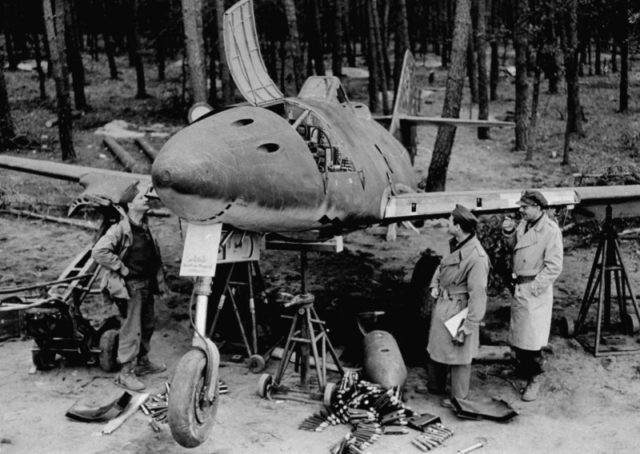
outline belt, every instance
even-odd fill
[[[518,284],[522,284],[530,282],[532,282],[537,277],[534,275],[530,275],[532,276],[515,276],[514,278],[514,282]]]

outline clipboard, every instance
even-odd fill
[[[444,322],[445,326],[449,332],[452,338],[454,338],[458,332],[458,330],[463,323],[467,316],[468,312],[468,308],[465,308]]]

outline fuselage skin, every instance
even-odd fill
[[[267,108],[252,106],[234,107],[204,118],[186,127],[170,139],[162,149],[152,168],[153,184],[163,203],[173,212],[191,223],[224,223],[239,229],[260,232],[286,232],[328,228],[347,230],[382,221],[387,195],[416,190],[415,177],[406,150],[390,133],[364,113],[360,115],[349,102],[340,103],[334,100],[287,98],[281,104]],[[303,118],[297,124],[293,124],[297,118]]]

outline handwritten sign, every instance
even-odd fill
[[[214,276],[216,267],[222,228],[222,223],[209,225],[187,224],[187,225],[180,271],[180,276]]]

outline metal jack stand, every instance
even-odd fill
[[[258,342],[255,301],[254,296],[254,273],[261,281],[262,277],[257,262],[248,261],[231,263],[229,272],[224,283],[223,289],[212,324],[209,330],[208,337],[213,338],[219,317],[224,307],[227,300],[230,300],[247,355],[248,359],[248,366],[251,371],[255,373],[262,372],[266,365],[265,357],[258,353]],[[248,302],[251,326],[250,341],[246,332],[238,306],[236,299],[238,291],[241,287],[247,287],[248,291]],[[236,265],[241,266],[246,266],[246,281],[233,281],[232,278]]]
[[[319,394],[311,397],[322,399],[327,385],[327,369],[326,354],[328,349],[341,375],[345,373],[340,363],[338,357],[327,335],[323,321],[319,319],[313,305],[315,299],[312,294],[302,294],[294,297],[290,302],[286,303],[283,307],[294,307],[298,309],[293,317],[291,325],[282,356],[275,378],[269,374],[263,374],[259,380],[258,393],[261,397],[269,397],[276,393],[285,393],[296,390],[283,386],[282,381],[286,369],[295,351],[296,354],[295,361],[296,367],[300,372],[300,380],[301,392],[310,392],[307,373],[309,366],[315,366],[318,382]],[[310,349],[313,357],[310,357]]]
[[[603,332],[613,333],[615,325],[611,323],[611,317],[612,289],[611,285],[612,277],[615,285],[618,314],[620,318],[619,330],[631,335],[640,329],[640,309],[633,293],[619,247],[618,236],[612,224],[612,208],[607,205],[605,218],[600,235],[600,239],[582,301],[578,317],[574,325],[571,320],[563,319],[563,331],[569,336],[574,336],[595,356],[625,354],[636,352],[640,350],[640,346],[607,346],[608,340],[603,336]],[[585,337],[577,337],[584,330],[586,320],[591,304],[597,300],[597,311],[595,333],[595,339],[592,345]],[[627,300],[631,301],[635,315],[629,313],[627,306]]]

